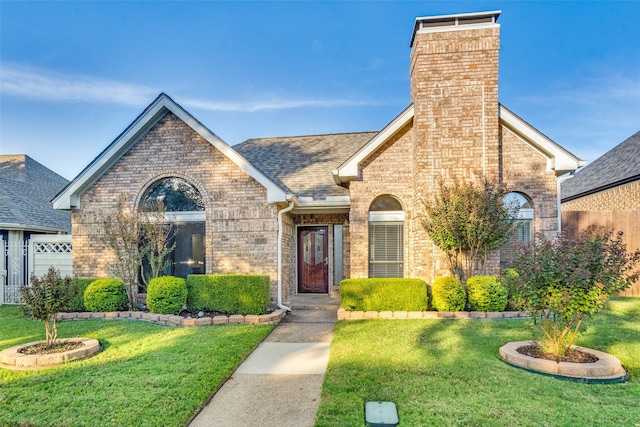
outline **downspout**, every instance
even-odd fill
[[[564,181],[574,177],[574,172],[570,172],[570,174],[566,176],[562,176],[557,178],[557,213],[558,229],[558,233],[562,233],[562,226],[561,203],[561,185]]]
[[[283,228],[283,215],[290,211],[294,208],[294,201],[290,197],[286,197],[289,202],[289,206],[279,211],[278,212],[278,239],[277,246],[277,274],[278,278],[277,295],[277,306],[281,309],[290,312],[292,308],[282,305],[282,250]]]

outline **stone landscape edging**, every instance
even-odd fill
[[[531,317],[527,313],[515,311],[493,312],[464,311],[454,312],[420,311],[349,311],[339,307],[337,314],[338,320],[386,319],[506,319],[527,318]]]
[[[58,340],[56,342],[79,342],[83,344],[81,347],[62,352],[42,354],[28,354],[20,353],[19,350],[37,344],[43,343],[43,341],[37,341],[18,345],[5,349],[0,352],[0,367],[11,370],[36,370],[53,367],[76,360],[85,359],[99,353],[102,349],[98,340],[93,338],[67,338]]]
[[[628,374],[618,358],[610,354],[596,350],[578,346],[571,347],[599,358],[596,362],[586,363],[560,362],[532,357],[517,352],[518,348],[534,344],[530,341],[509,342],[499,349],[499,353],[503,360],[510,365],[534,372],[574,381],[589,383],[612,383],[623,382],[628,379]]]
[[[161,325],[176,326],[204,326],[230,324],[277,324],[287,314],[281,309],[277,309],[271,313],[262,315],[219,315],[211,317],[187,318],[175,315],[166,315],[147,312],[133,311],[105,312],[80,312],[58,313],[57,320],[68,320],[109,319],[125,319],[145,321]]]

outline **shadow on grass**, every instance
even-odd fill
[[[169,425],[182,426],[195,414],[217,388],[233,371],[253,348],[271,331],[273,327],[244,325],[202,328],[181,328],[161,326],[132,320],[92,320],[62,323],[63,336],[81,335],[97,338],[104,347],[103,351],[92,358],[41,371],[22,372],[0,371],[0,403],[12,411],[0,411],[0,425]]]

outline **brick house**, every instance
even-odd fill
[[[574,177],[563,182],[561,188],[561,198],[562,226],[570,233],[576,233],[591,225],[613,228],[624,233],[624,240],[630,250],[640,249],[640,131],[633,135],[576,173]],[[630,296],[640,296],[640,283],[637,283],[623,294]]]
[[[513,195],[523,206],[519,238],[527,240],[535,230],[552,234],[558,230],[558,176],[574,171],[584,163],[498,103],[499,11],[417,18],[411,38],[410,83],[411,104],[379,132],[251,139],[231,148],[163,93],[53,200],[55,208],[72,210],[75,275],[104,276],[112,259],[100,239],[99,214],[115,209],[119,194],[126,194],[132,209],[158,197],[181,200],[180,194],[192,195],[192,200],[168,213],[185,241],[177,242],[171,269],[174,274],[181,275],[191,272],[268,274],[272,279],[272,299],[280,303],[294,293],[331,293],[343,277],[420,277],[428,282],[449,272],[443,255],[420,227],[424,201],[428,201],[440,182],[450,183],[456,180],[500,180],[514,189]],[[491,261],[492,270],[498,269],[498,253]]]

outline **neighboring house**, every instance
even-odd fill
[[[80,276],[104,276],[114,259],[101,240],[100,215],[114,210],[122,193],[133,210],[160,198],[169,203],[167,217],[176,227],[176,247],[172,255],[170,273],[183,276],[191,272],[268,274],[272,279],[272,300],[280,302],[295,293],[331,293],[343,277],[420,277],[428,282],[449,273],[445,255],[431,242],[421,226],[425,202],[429,202],[440,182],[495,180],[509,185],[523,206],[520,235],[526,241],[535,230],[551,235],[558,230],[558,176],[574,171],[584,163],[498,103],[499,11],[417,18],[411,38],[410,81],[411,104],[379,132],[251,139],[233,147],[229,146],[163,93],[54,199],[54,207],[72,211],[74,258],[74,272]],[[498,253],[488,261],[492,271],[499,269]]]
[[[0,286],[0,304],[19,300],[19,286],[28,282],[30,273],[34,272],[33,265],[29,266],[29,243],[33,237],[45,234],[68,234],[71,229],[71,216],[69,212],[54,210],[50,200],[70,182],[23,153],[18,155],[0,155]],[[70,270],[65,272],[71,274]]]
[[[562,226],[570,232],[576,233],[591,225],[603,226],[624,232],[624,239],[630,250],[640,249],[640,132],[638,132],[575,174],[573,178],[562,182]],[[640,296],[640,283],[636,283],[625,295]]]

